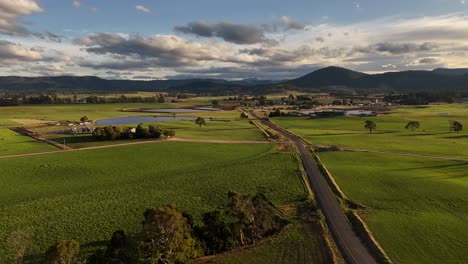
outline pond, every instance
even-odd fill
[[[209,107],[200,107],[198,108],[194,108],[192,109],[188,108],[184,108],[164,109],[142,109],[141,112],[158,113],[187,113],[202,112],[217,111],[221,109]]]
[[[192,121],[196,118],[192,117],[186,116],[123,116],[125,117],[120,117],[104,119],[97,120],[96,123],[98,125],[116,125],[135,124],[153,122],[162,122],[182,120]]]

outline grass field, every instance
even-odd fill
[[[194,99],[178,103],[139,103],[117,104],[92,104],[58,105],[36,105],[8,107],[1,107],[0,116],[0,126],[32,125],[47,121],[59,121],[66,120],[77,121],[84,115],[93,120],[105,118],[124,116],[153,115],[159,115],[154,113],[128,112],[122,112],[123,109],[133,109],[146,108],[150,109],[171,108],[178,108],[191,107],[197,105],[203,105],[207,100],[203,98],[194,98]],[[198,116],[209,117],[228,118],[239,117],[240,112],[236,111],[209,111],[209,112],[189,114]]]
[[[274,118],[273,121],[279,125],[284,127],[301,136],[313,144],[335,145],[361,149],[390,151],[456,157],[468,157],[468,135],[464,133],[449,133],[449,120],[457,120],[464,124],[468,125],[468,104],[456,104],[452,105],[441,105],[417,107],[403,107],[395,108],[390,113],[375,117],[345,117],[314,119],[295,117],[288,117]],[[364,128],[364,120],[374,120],[377,125],[377,131],[370,135]],[[421,123],[420,129],[414,133],[403,128],[404,127],[410,120],[415,120]]]
[[[8,129],[0,128],[0,156],[14,155],[17,154],[30,153],[48,151],[57,150],[57,148],[43,142],[38,141],[29,137],[21,135]]]
[[[104,240],[108,240],[112,232],[117,229],[123,229],[131,233],[139,231],[143,211],[148,207],[156,207],[175,202],[179,209],[188,211],[198,219],[202,213],[222,206],[226,201],[226,194],[230,190],[246,193],[253,193],[259,190],[263,190],[273,202],[280,206],[289,205],[305,197],[306,193],[301,180],[296,171],[298,164],[290,154],[275,153],[275,146],[257,145],[233,145],[163,142],[162,143],[95,150],[0,160],[2,171],[0,182],[0,256],[5,256],[5,239],[13,230],[26,229],[35,234],[36,253],[42,252],[57,239],[75,239],[79,240],[85,252],[90,250]]]
[[[320,154],[322,160],[334,176],[339,185],[349,198],[370,208],[362,213],[375,236],[395,263],[468,263],[468,256],[466,252],[468,245],[468,174],[468,163],[446,161],[378,154],[342,152],[329,152]]]
[[[216,263],[223,264],[234,264],[241,263],[246,264],[250,263],[252,264],[263,263],[274,264],[295,263],[299,264],[314,263],[318,264],[333,263],[326,251],[323,239],[319,236],[321,227],[317,222],[311,222],[305,223],[299,222],[295,222],[291,227],[281,232],[278,237],[252,249],[242,252],[228,255],[215,260]],[[317,248],[322,248],[324,251],[317,251]]]

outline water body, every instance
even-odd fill
[[[187,108],[183,108],[165,109],[142,109],[141,112],[158,113],[189,113],[202,112],[217,111],[221,109],[209,107],[201,107],[199,108],[195,108],[191,109]]]
[[[118,125],[135,124],[153,122],[164,122],[181,120],[186,121],[192,121],[196,118],[188,116],[130,116],[126,116],[124,117],[120,117],[104,119],[97,120],[96,123],[98,125]]]

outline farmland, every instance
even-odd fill
[[[39,152],[57,150],[57,148],[47,144],[19,134],[8,129],[0,128],[0,156],[13,155],[18,154]]]
[[[468,180],[466,173],[468,169],[468,163],[427,159],[378,154],[343,152],[330,152],[319,155],[334,176],[341,188],[350,199],[369,208],[360,212],[376,237],[393,260],[398,263],[464,263],[468,261],[466,253],[468,232],[466,224],[468,220]]]
[[[275,153],[275,147],[264,145],[231,145],[167,142],[154,144],[95,150],[0,160],[2,171],[0,202],[0,240],[5,242],[5,237],[15,230],[22,229],[30,230],[34,235],[37,246],[35,253],[42,252],[57,239],[79,239],[84,251],[89,252],[101,241],[109,239],[110,234],[117,229],[124,229],[132,234],[139,231],[142,214],[145,208],[162,206],[168,203],[175,203],[181,210],[185,210],[194,215],[198,222],[201,213],[220,207],[226,199],[226,193],[230,190],[246,193],[252,193],[261,190],[277,205],[282,206],[293,204],[305,197],[306,193],[300,178],[296,172],[298,164],[290,154]],[[0,255],[5,255],[5,245],[0,246]]]
[[[299,117],[289,117],[273,118],[274,122],[303,137],[313,144],[334,145],[359,149],[387,151],[456,157],[468,157],[468,136],[449,132],[449,120],[457,120],[468,125],[468,104],[459,104],[457,105],[441,105],[413,107],[402,107],[394,108],[389,112],[376,117],[345,117],[314,119]],[[422,125],[415,133],[403,128],[408,122],[414,120],[419,121]],[[373,120],[377,125],[377,129],[372,135],[364,129],[364,120]]]

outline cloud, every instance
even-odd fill
[[[202,37],[217,37],[229,42],[242,45],[246,44],[250,44],[265,43],[273,44],[275,41],[266,37],[265,34],[266,34],[265,29],[261,27],[256,25],[240,24],[236,24],[227,22],[211,23],[206,21],[200,20],[199,21],[191,22],[184,26],[176,26],[175,29],[177,31],[186,34],[191,34]]]
[[[32,35],[32,32],[31,32],[19,23],[19,17],[26,15],[30,15],[34,13],[39,13],[44,11],[35,0],[28,0],[8,1],[0,1],[0,34],[10,35],[27,36]]]
[[[7,41],[0,40],[0,65],[6,66],[9,65],[22,64],[20,63],[35,61],[39,61],[44,59],[41,53],[42,50],[38,48],[25,48],[17,44]]]
[[[92,7],[89,9],[93,12],[97,12],[98,10],[98,8],[96,7]]]
[[[79,8],[81,6],[81,2],[77,1],[73,1],[72,4],[75,8]]]
[[[438,45],[434,43],[427,42],[421,43],[423,44],[405,43],[380,42],[382,43],[373,44],[367,47],[359,47],[354,49],[355,52],[364,53],[372,53],[376,52],[385,53],[393,55],[405,54],[410,53],[430,51],[437,49]]]
[[[87,61],[79,64],[84,67],[118,69],[131,69],[153,67],[173,67],[191,65],[200,65],[208,61],[222,60],[223,51],[215,46],[208,46],[200,43],[189,41],[173,35],[156,35],[152,37],[145,37],[136,35],[127,37],[118,34],[104,33],[99,33],[91,36],[75,40],[74,43],[84,46],[87,52],[101,55],[105,55],[112,59],[118,58],[120,60],[115,60],[95,63]]]
[[[296,21],[287,16],[282,16],[279,22],[279,23],[286,31],[289,30],[293,29],[294,30],[301,30],[305,28],[305,24],[299,21]]]
[[[139,11],[146,13],[151,13],[151,10],[148,8],[142,5],[136,5],[135,8],[138,12]]]

